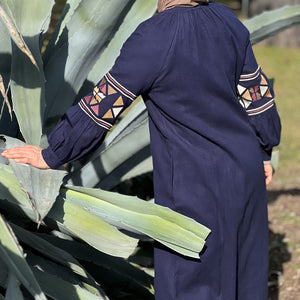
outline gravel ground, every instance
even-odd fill
[[[269,295],[269,300],[300,300],[300,167],[294,168],[279,170],[275,175],[273,181],[268,188],[268,200],[270,240],[270,256]]]

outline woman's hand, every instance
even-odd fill
[[[268,164],[264,164],[264,169],[265,175],[266,185],[267,185],[272,181],[273,169],[271,164],[267,163]]]
[[[42,153],[42,148],[35,146],[29,145],[25,145],[25,146],[10,148],[12,149],[8,149],[1,153],[2,156],[8,159],[12,159],[17,163],[22,163],[31,165],[37,168],[44,169],[48,169],[50,168],[44,160],[41,151]]]

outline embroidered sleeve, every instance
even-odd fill
[[[83,112],[91,118],[95,123],[104,128],[108,130],[112,127],[116,120],[123,110],[127,108],[137,96],[132,93],[124,87],[108,72],[101,81],[96,85],[91,93],[83,98],[79,103],[79,105]]]
[[[52,168],[56,168],[65,163],[80,159],[101,145],[105,137],[107,132],[114,124],[121,112],[135,100],[136,96],[120,84],[108,72],[96,85],[91,93],[84,97],[77,105],[72,107],[67,111],[58,124],[48,137],[49,147],[41,152],[43,157],[48,165]]]
[[[155,27],[149,26],[148,21],[140,25],[124,44],[121,50],[120,54],[111,70],[98,82],[91,93],[82,98],[80,102],[69,109],[48,137],[49,147],[43,150],[42,154],[47,164],[52,168],[56,168],[65,163],[74,161],[81,158],[100,146],[104,139],[108,130],[112,127],[122,112],[135,100],[137,96],[142,94],[149,90],[153,82],[157,77],[161,67],[163,56],[158,54],[162,51],[163,46],[157,42],[158,34]]]
[[[281,128],[280,119],[276,107],[274,96],[274,92],[269,80],[258,65],[254,56],[250,42],[247,49],[245,61],[242,73],[240,76],[237,88],[237,92],[240,104],[243,106],[247,113],[251,124],[254,129],[262,150],[263,161],[269,161],[271,158],[272,148],[280,143],[280,138]]]

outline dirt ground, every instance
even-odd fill
[[[293,168],[278,170],[274,176],[273,180],[268,189],[268,199],[270,242],[270,251],[269,300],[300,300],[300,166]]]

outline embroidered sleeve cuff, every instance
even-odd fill
[[[60,167],[63,164],[58,158],[54,151],[49,147],[47,148],[42,150],[42,154],[43,158],[48,165],[51,169],[56,169]]]

